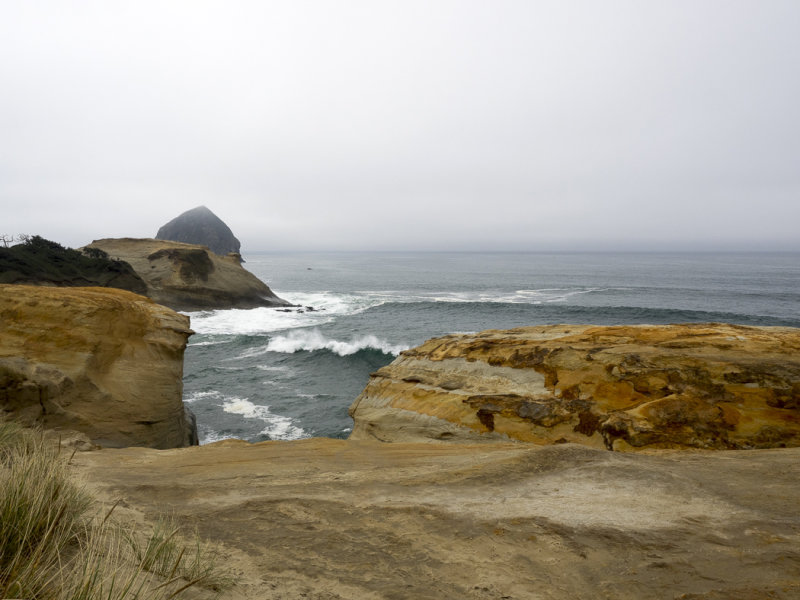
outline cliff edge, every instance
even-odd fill
[[[453,440],[482,441],[513,440],[543,444],[573,442],[594,447],[621,450],[667,448],[743,449],[800,446],[800,329],[775,327],[750,327],[721,324],[690,324],[659,326],[610,326],[567,325],[531,327],[436,338],[405,352],[392,363],[376,372],[349,410],[355,422],[351,438],[390,441]]]
[[[146,295],[161,304],[177,310],[193,311],[197,310],[286,306],[291,305],[275,295],[269,287],[241,266],[241,258],[235,254],[221,256],[202,246],[170,241],[151,239],[118,238],[95,240],[86,247],[101,249],[112,257],[127,262],[144,281],[147,287]]]
[[[94,443],[106,446],[147,446],[155,448],[176,448],[197,443],[193,417],[185,411],[182,399],[183,355],[190,332],[188,318],[137,294],[110,288],[72,288],[15,285],[0,285],[0,415],[30,425],[39,425],[46,429],[71,430],[85,433]]]

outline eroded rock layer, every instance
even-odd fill
[[[688,324],[660,326],[605,326],[567,325],[531,327],[436,338],[404,353],[391,364],[374,373],[365,389],[349,409],[355,421],[352,439],[376,438],[384,441],[509,439],[544,444],[571,442],[617,450],[652,448],[683,448],[734,449],[800,446],[800,329],[750,327],[720,324]]]
[[[203,246],[170,241],[150,239],[118,238],[96,240],[86,247],[102,249],[111,257],[120,259],[130,264],[147,286],[147,296],[159,303],[177,310],[202,310],[220,308],[253,308],[263,306],[285,306],[289,304],[275,295],[267,285],[241,266],[241,259],[238,254],[218,255]]]
[[[95,443],[107,446],[146,446],[156,448],[174,448],[196,443],[196,433],[182,403],[183,354],[190,331],[188,318],[139,295],[110,288],[64,288],[12,285],[0,285],[0,410],[3,416],[49,429],[73,430],[85,433]]]

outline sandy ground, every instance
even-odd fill
[[[78,454],[71,461],[92,490],[106,503],[121,499],[116,518],[132,522],[151,521],[165,511],[218,545],[239,583],[221,597],[235,599],[394,600],[407,599],[543,600],[548,599],[800,599],[800,449],[642,454],[624,454],[571,445],[541,447],[519,444],[389,444],[323,439],[255,444],[233,441],[180,450],[110,449]]]

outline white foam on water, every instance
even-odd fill
[[[187,396],[182,399],[186,403],[191,403],[200,400],[204,399],[209,398],[217,400],[223,397],[221,393],[217,391],[211,390],[213,391],[206,391],[192,392]]]
[[[187,344],[189,346],[208,346],[221,344],[225,344],[230,342],[230,340],[221,340],[217,341],[207,341],[195,342]]]
[[[285,299],[301,307],[313,307],[314,311],[306,314],[314,315],[321,312],[333,315],[345,315],[356,314],[385,302],[381,298],[360,292],[350,293],[337,293],[326,291],[320,292],[292,292],[284,295]]]
[[[267,308],[218,310],[186,313],[190,316],[192,329],[199,334],[266,335],[278,331],[318,326],[335,320],[337,316],[354,315],[389,302],[404,303],[429,302],[464,303],[472,302],[487,303],[519,303],[536,304],[566,301],[569,297],[605,290],[598,288],[542,288],[510,292],[496,291],[472,292],[450,292],[446,291],[412,292],[395,290],[365,291],[344,294],[325,291],[304,293],[296,292],[282,294],[286,300],[298,306],[291,308]],[[203,341],[190,344],[200,346],[228,342],[222,341]]]
[[[293,373],[295,371],[291,367],[285,366],[257,365],[256,365],[256,368],[262,371],[273,372],[280,372],[284,373],[289,374]]]
[[[298,306],[283,308],[262,307],[253,309],[235,309],[193,312],[185,313],[190,317],[192,329],[199,334],[266,335],[275,331],[321,325],[333,321],[337,316],[355,314],[382,303],[380,299],[357,294],[340,294],[329,292],[315,292],[313,293],[290,293],[281,295],[288,301]],[[197,342],[198,346],[210,342]]]
[[[572,296],[606,290],[598,288],[542,288],[540,289],[516,290],[512,292],[496,291],[478,291],[456,292],[445,291],[415,292],[411,293],[391,290],[358,292],[379,301],[380,305],[387,302],[409,303],[426,302],[461,303],[502,303],[525,304],[540,304],[548,302],[561,302]]]
[[[237,309],[206,311],[199,313],[187,313],[191,321],[191,328],[198,334],[262,335],[274,331],[298,327],[308,326],[311,322],[308,315],[316,314],[307,312],[301,313],[293,309],[287,313],[275,308],[261,307],[247,310]],[[317,320],[324,322],[329,317]]]
[[[290,418],[271,413],[268,406],[256,405],[244,398],[228,398],[222,405],[223,410],[228,413],[240,415],[245,418],[262,420],[267,426],[260,433],[266,435],[275,440],[295,440],[309,436],[302,428],[295,426]]]
[[[270,352],[293,353],[300,351],[306,351],[329,350],[341,356],[351,355],[361,350],[368,349],[374,349],[390,354],[397,355],[409,347],[404,345],[394,345],[379,339],[373,335],[364,336],[347,341],[332,340],[326,337],[317,329],[308,330],[291,331],[284,335],[277,336],[271,339],[264,351]]]

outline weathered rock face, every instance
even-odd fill
[[[385,441],[434,440],[485,440],[510,439],[543,444],[570,442],[618,450],[650,448],[685,448],[734,449],[800,446],[800,330],[791,328],[765,328],[715,324],[603,327],[579,325],[542,326],[436,338],[402,354],[394,363],[377,371],[349,411],[355,422],[351,439],[375,438]]]
[[[286,306],[290,304],[277,297],[268,286],[242,267],[238,255],[220,256],[201,246],[161,240],[147,239],[120,238],[95,240],[86,247],[101,249],[114,258],[118,258],[130,264],[147,285],[147,296],[159,303],[174,309],[188,311],[221,308],[252,308],[262,306]]]
[[[75,430],[87,434],[95,443],[106,446],[147,446],[155,448],[171,448],[189,445],[196,434],[187,418],[182,400],[183,354],[190,331],[188,318],[136,294],[109,288],[61,288],[13,285],[0,285],[0,410],[4,416],[49,429]]]
[[[233,234],[230,228],[209,209],[204,206],[200,206],[183,213],[160,228],[155,237],[161,240],[166,240],[206,246],[213,252],[219,255],[223,255],[240,252],[240,242]]]

